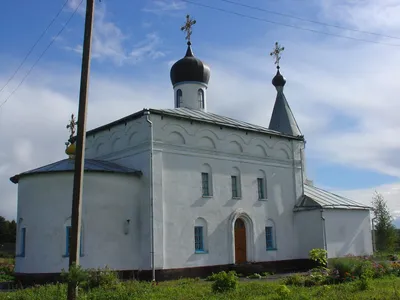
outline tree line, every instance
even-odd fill
[[[376,191],[372,201],[373,213],[373,217],[372,222],[374,234],[375,246],[377,251],[385,252],[398,251],[400,250],[400,230],[396,228],[393,222],[393,218],[388,207],[386,202],[383,196]]]
[[[14,220],[10,221],[6,220],[4,217],[0,216],[0,244],[9,243],[15,243],[16,241],[16,223]]]

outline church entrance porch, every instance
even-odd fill
[[[235,263],[238,264],[245,263],[247,260],[247,255],[246,234],[246,227],[245,223],[242,219],[238,218],[235,222],[234,228],[234,232],[235,254]]]

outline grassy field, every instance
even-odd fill
[[[176,300],[191,299],[250,299],[254,300],[261,299],[299,299],[303,300],[310,299],[328,299],[332,300],[347,299],[386,299],[391,300],[400,299],[400,278],[396,277],[372,280],[369,290],[360,290],[359,285],[355,282],[326,286],[304,287],[285,286],[280,282],[267,282],[263,280],[252,280],[240,281],[236,291],[225,293],[213,293],[211,287],[212,283],[201,280],[194,280],[184,279],[175,281],[163,282],[153,286],[151,283],[137,282],[125,282],[112,287],[102,287],[86,292],[80,292],[78,299],[97,300],[109,299],[111,300],[144,299],[148,300],[153,299],[172,299]],[[6,293],[0,293],[0,299],[31,300],[47,300],[54,299],[61,300],[66,299],[66,285],[59,284],[46,286]]]

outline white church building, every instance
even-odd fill
[[[197,276],[221,270],[243,266],[274,271],[307,268],[309,251],[314,248],[325,248],[329,258],[352,255],[367,255],[372,253],[372,242],[369,207],[316,187],[307,178],[305,171],[305,140],[284,95],[285,79],[278,70],[272,81],[277,93],[269,127],[263,127],[213,113],[207,110],[207,90],[211,69],[193,54],[189,40],[185,56],[172,66],[170,76],[173,88],[173,109],[144,109],[128,116],[87,132],[82,211],[82,230],[80,254],[80,264],[85,268],[109,267],[122,272],[130,272],[141,278],[147,278],[154,267],[157,280],[186,276]],[[70,157],[36,169],[13,176],[10,181],[18,185],[17,244],[15,271],[20,278],[40,278],[57,274],[68,267],[74,160],[74,139],[66,151]]]

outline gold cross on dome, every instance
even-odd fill
[[[270,54],[270,55],[275,57],[275,64],[276,64],[278,69],[280,68],[279,66],[279,62],[281,58],[280,54],[283,50],[284,52],[284,47],[280,46],[277,41],[275,44],[275,48],[273,50]]]
[[[186,32],[186,36],[185,39],[189,41],[187,42],[190,42],[190,38],[192,33],[192,27],[195,23],[196,25],[196,20],[192,19],[190,19],[190,15],[188,14],[186,17],[186,23],[181,27],[181,31],[185,31]]]
[[[66,126],[67,130],[68,128],[70,132],[70,140],[72,139],[75,133],[75,127],[77,124],[76,120],[75,122],[75,117],[73,113],[69,122],[70,123]]]

